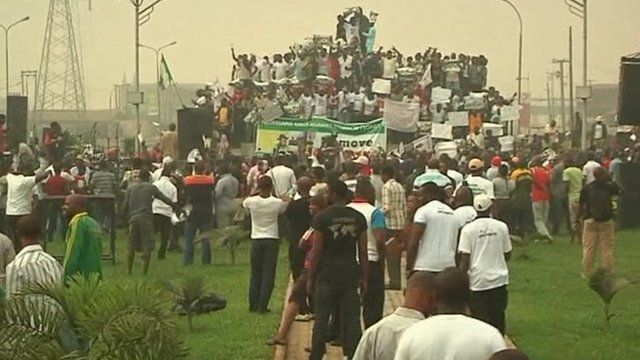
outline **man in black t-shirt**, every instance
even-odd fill
[[[311,263],[307,285],[307,292],[314,295],[316,319],[313,330],[311,360],[321,360],[325,353],[325,341],[327,337],[330,315],[337,304],[341,315],[343,352],[348,359],[352,358],[361,336],[360,313],[361,294],[366,292],[368,267],[367,244],[367,221],[358,211],[345,206],[349,191],[344,183],[340,181],[329,182],[328,196],[331,206],[316,216],[312,224],[314,230]],[[358,286],[360,286],[360,296],[358,292]]]
[[[285,213],[288,221],[289,229],[289,258],[291,270],[294,281],[298,278],[304,266],[304,262],[306,254],[304,250],[300,249],[298,245],[301,238],[311,225],[311,216],[309,207],[310,191],[313,181],[308,177],[301,177],[297,182],[297,192],[300,197],[290,203]]]
[[[580,214],[584,220],[582,239],[583,251],[583,258],[582,263],[584,276],[588,276],[594,271],[595,255],[595,251],[598,246],[601,251],[601,267],[609,272],[613,272],[614,256],[614,251],[613,246],[615,235],[614,213],[612,197],[620,194],[620,190],[618,186],[609,180],[608,172],[604,167],[599,167],[593,170],[595,181],[585,186],[580,195]]]

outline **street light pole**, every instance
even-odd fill
[[[523,49],[523,23],[522,19],[521,14],[516,6],[509,0],[501,0],[510,6],[515,12],[518,18],[519,24],[519,44],[518,67],[518,104],[521,104],[522,98],[522,71]]]
[[[5,82],[6,90],[5,88],[6,93],[7,111],[8,111],[8,101],[10,83],[9,78],[10,73],[9,70],[9,32],[12,28],[20,23],[30,20],[29,16],[26,17],[13,23],[8,26],[0,25],[0,29],[4,30],[5,40],[5,71],[6,77]]]
[[[159,55],[162,50],[166,48],[177,44],[177,40],[172,42],[157,48],[157,49],[150,46],[140,44],[140,48],[141,47],[151,50],[155,53],[156,71],[156,81],[157,95],[158,117],[158,123],[162,124],[162,115],[161,98],[160,78],[161,76]]]

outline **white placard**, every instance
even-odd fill
[[[452,126],[449,124],[441,124],[433,123],[431,127],[431,137],[437,139],[453,140],[452,130]]]
[[[500,118],[501,122],[513,121],[517,121],[519,118],[519,110],[517,106],[502,106],[500,109]]]
[[[452,94],[452,90],[450,89],[443,88],[439,87],[436,87],[432,89],[432,93],[431,98],[433,104],[440,104],[449,103]]]
[[[377,78],[373,80],[372,87],[372,92],[376,94],[390,94],[391,92],[391,80]]]
[[[386,99],[384,106],[384,119],[387,125],[387,128],[393,130],[403,132],[416,132],[420,113],[420,103],[407,103]]]
[[[283,116],[285,114],[284,113],[281,107],[277,105],[272,105],[265,107],[265,109],[261,110],[260,111],[261,120],[265,122],[270,122],[279,118]]]
[[[465,102],[465,109],[470,110],[477,110],[484,109],[485,107],[485,93],[470,93],[469,95],[464,98]]]
[[[482,127],[482,131],[485,137],[489,136],[488,131],[490,131],[492,137],[496,137],[503,136],[504,134],[504,130],[503,125],[499,124],[488,123],[484,123]]]
[[[467,127],[469,124],[469,119],[468,112],[464,111],[460,111],[458,112],[452,112],[448,113],[448,122],[451,126],[456,127],[463,127],[461,126]]]
[[[498,140],[500,144],[500,151],[503,152],[510,152],[514,151],[514,137],[512,136],[502,136],[498,138]]]

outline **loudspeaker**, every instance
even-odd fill
[[[195,148],[198,148],[204,157],[205,151],[202,136],[211,137],[213,130],[213,107],[203,107],[201,108],[193,108],[181,109],[177,111],[178,123],[178,135],[180,158],[185,159],[190,151]]]
[[[621,125],[640,125],[640,58],[627,57],[623,57],[621,61],[619,84],[618,111],[618,123]]]
[[[640,163],[629,163],[625,162],[625,163],[620,164],[619,171],[619,182],[621,186],[626,192],[633,193],[640,193],[640,181],[637,180],[640,179]]]
[[[18,145],[19,143],[27,141],[27,128],[28,106],[28,98],[23,96],[16,96],[10,95],[7,100],[7,123],[6,125],[8,129],[8,148],[12,148]]]

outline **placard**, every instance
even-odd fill
[[[373,80],[372,87],[372,92],[376,94],[387,94],[387,95],[391,93],[391,80],[377,78]]]
[[[485,100],[485,93],[473,93],[473,92],[464,98],[465,102],[465,109],[470,110],[478,110],[483,109],[486,107]]]
[[[432,103],[436,104],[440,104],[449,103],[452,94],[452,90],[440,87],[436,87],[432,89],[432,93],[431,97]]]
[[[260,117],[263,122],[270,122],[274,120],[279,118],[284,115],[284,113],[281,107],[277,105],[270,105],[259,111]]]
[[[514,151],[514,137],[509,135],[507,136],[502,136],[498,138],[498,140],[500,144],[500,151],[503,152],[510,152]]]
[[[384,118],[387,128],[395,131],[406,132],[416,132],[420,113],[420,103],[407,103],[386,99],[384,106]]]
[[[519,119],[519,110],[517,106],[502,106],[500,109],[500,118],[501,122],[516,121]]]
[[[448,113],[448,123],[453,127],[460,127],[464,126],[465,127],[469,126],[469,121],[468,112],[464,111],[461,111],[457,112],[452,112]]]
[[[453,139],[452,128],[453,127],[449,124],[441,124],[433,123],[431,127],[431,137],[436,139],[440,139],[451,140]]]

